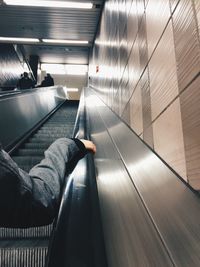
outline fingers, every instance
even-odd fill
[[[84,145],[85,147],[89,152],[96,153],[96,148],[95,144],[91,141],[83,139],[80,139],[80,140]]]

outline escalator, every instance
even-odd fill
[[[1,234],[0,266],[7,267],[43,267],[46,260],[46,267],[161,267],[200,267],[200,203],[199,196],[192,191],[181,179],[176,172],[172,169],[157,155],[101,100],[95,90],[91,88],[85,88],[82,93],[73,137],[91,139],[97,145],[97,151],[94,156],[89,154],[79,161],[75,169],[65,181],[58,217],[53,228],[53,232],[50,243],[49,238],[52,226],[43,227],[24,230],[2,229]],[[56,138],[63,136],[67,133],[71,135],[65,122],[62,118],[68,107],[64,106],[44,124],[13,156],[14,160],[27,171],[42,158],[42,152],[41,147],[46,148]],[[77,106],[73,103],[74,113],[74,119],[68,124],[73,125]]]
[[[53,226],[48,224],[48,226],[25,229],[20,229],[0,228],[0,267],[43,267],[45,263],[45,257],[46,257],[49,239]],[[33,166],[41,161],[45,151],[52,142],[61,137],[70,137],[72,136],[78,105],[78,101],[67,101],[32,135],[28,139],[25,143],[18,148],[12,155],[13,160],[19,165],[19,167],[28,172]]]

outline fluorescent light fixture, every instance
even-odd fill
[[[88,66],[86,65],[71,65],[67,64],[69,65],[65,65],[66,73],[69,75],[86,75],[86,74],[88,71]]]
[[[28,6],[43,7],[47,7],[64,8],[68,8],[87,9],[92,9],[93,5],[91,2],[85,2],[87,3],[79,2],[62,1],[58,1],[40,0],[4,0],[4,3],[8,5]]]
[[[15,42],[23,42],[38,43],[39,41],[39,39],[33,38],[24,38],[10,37],[0,37],[0,41],[4,41]]]
[[[56,43],[65,44],[88,44],[88,41],[82,40],[67,40],[51,39],[42,39],[42,41],[46,43],[50,43],[55,44],[53,43],[58,44]]]
[[[78,92],[80,90],[77,88],[67,88],[67,92]]]
[[[78,65],[60,64],[52,64],[48,63],[44,64],[45,63],[41,64],[41,70],[46,71],[46,73],[54,74],[67,75],[86,75],[86,74],[88,71],[88,66],[86,65]]]
[[[66,73],[65,69],[63,64],[41,64],[41,69],[42,71],[46,71],[46,73],[55,74],[61,75],[65,75]]]

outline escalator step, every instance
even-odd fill
[[[26,143],[24,146],[25,149],[43,149],[43,152],[45,150],[50,146],[46,143]]]
[[[27,165],[31,167],[39,163],[43,158],[42,156],[27,157],[19,156],[15,156],[14,158],[13,156],[13,160],[20,166],[23,165]]]
[[[28,228],[23,229],[19,228],[15,229],[11,228],[0,228],[0,239],[2,240],[6,239],[10,239],[29,238],[34,238],[41,237],[39,238],[49,237],[53,227],[52,223],[51,225],[39,227]]]
[[[44,156],[44,149],[19,149],[16,155],[17,156],[25,156],[29,157],[36,156]]]
[[[47,247],[39,247],[37,248],[0,248],[0,266],[5,267],[43,267],[45,264],[45,260],[47,252]]]

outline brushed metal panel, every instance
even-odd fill
[[[0,129],[1,127],[0,136],[0,141],[4,147],[10,144],[15,141],[21,137],[29,130],[33,127],[59,104],[65,101],[66,99],[64,92],[62,87],[56,87],[49,89],[38,89],[28,90],[31,92],[20,94],[6,98],[0,100]]]
[[[182,91],[192,80],[197,74],[200,70],[200,45],[197,30],[194,12],[193,5],[192,1],[183,0],[179,2],[179,3],[173,15],[174,38],[177,64],[177,68],[179,87],[179,91]]]
[[[145,204],[166,245],[167,246],[176,266],[185,267],[191,266],[198,267],[200,264],[200,233],[199,229],[200,217],[200,202],[198,197],[180,180],[177,177],[155,154],[147,148],[144,144],[118,117],[101,102],[98,101],[98,107],[97,107],[105,124],[124,162],[133,182]]]
[[[129,267],[158,266],[173,266],[169,257],[150,218],[147,213],[140,198],[112,141],[105,126],[104,122],[101,118],[101,110],[102,106],[99,106],[99,102],[92,96],[88,95],[86,99],[87,112],[89,120],[91,137],[97,146],[97,152],[95,155],[95,162],[97,177],[98,192],[102,217],[104,237],[106,248],[106,252],[108,259],[108,263],[110,267],[119,267],[124,266]]]
[[[169,259],[159,238],[151,222],[133,185],[120,160],[114,160],[112,159],[106,160],[95,157],[95,163],[97,174],[97,181],[100,206],[102,217],[104,237],[108,262],[109,267],[145,267],[147,266],[156,267],[164,266],[162,267],[173,266]],[[96,142],[95,137],[94,140]]]
[[[142,18],[140,26],[138,32],[139,46],[140,64],[141,71],[142,73],[147,65],[148,61],[148,52],[147,41],[146,24],[146,15],[144,14]]]
[[[139,135],[142,133],[143,129],[143,123],[142,110],[142,106],[141,89],[140,84],[139,82],[130,100],[130,125],[133,130]]]
[[[16,52],[12,44],[0,44],[0,87],[15,88],[17,84],[19,77],[20,79],[20,74],[23,73],[23,69]]]
[[[139,28],[144,14],[145,8],[145,2],[144,1],[146,0],[138,0],[136,1],[137,3],[137,8],[138,18],[138,22]]]
[[[130,55],[128,63],[129,67],[129,84],[130,92],[131,94],[134,90],[139,80],[141,71],[140,64],[139,51],[138,34],[136,38],[136,39],[133,45]]]
[[[178,85],[176,68],[176,64],[174,46],[173,34],[172,25],[171,21],[170,21],[156,49],[149,63],[150,90],[151,94],[151,98],[152,120],[153,120],[161,113],[178,94]]]
[[[151,124],[150,126],[143,130],[143,139],[147,145],[148,144],[152,149],[154,148],[153,137],[153,128]]]
[[[128,47],[128,51],[130,51],[135,40],[138,30],[138,22],[137,9],[136,2],[137,1],[133,0],[132,3],[130,11],[127,22],[127,37]]]
[[[143,137],[144,141],[148,143],[152,148],[153,146],[153,133],[152,126],[151,121],[152,123],[151,108],[150,89],[149,78],[149,74],[148,67],[147,67],[144,72],[140,80],[142,97],[142,108],[143,122],[143,126],[144,132]],[[147,129],[148,127],[148,131]]]
[[[170,3],[171,13],[173,13],[178,4],[180,0],[169,0]]]
[[[183,138],[183,131],[182,126],[180,106],[180,101],[178,97],[156,120],[153,124],[153,128],[154,148],[157,153],[176,171],[179,175],[187,181],[185,156]]]
[[[165,0],[149,0],[148,3],[146,10],[146,14],[147,32],[148,53],[149,58],[150,58],[165,28],[170,17],[170,11],[169,2]]]
[[[197,19],[198,25],[198,32],[199,30],[198,34],[200,35],[200,1],[198,0],[194,0],[195,7]],[[200,36],[199,37],[200,39]]]
[[[130,124],[130,101],[129,101],[126,106],[122,114],[122,118],[129,126]]]
[[[200,76],[183,92],[180,97],[181,109],[183,129],[185,148],[186,159],[187,171],[188,178],[190,185],[196,189],[200,190],[200,133],[200,104],[199,106],[200,100]]]

